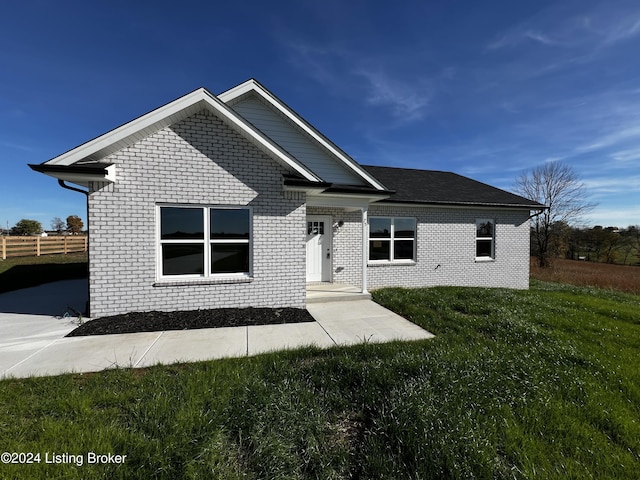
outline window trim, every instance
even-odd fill
[[[475,251],[475,262],[490,262],[495,261],[495,249],[496,227],[496,220],[493,218],[477,218],[475,222],[475,233],[474,237],[475,239],[474,243]],[[491,240],[491,254],[487,256],[477,256],[478,248],[478,241],[482,240]],[[485,223],[490,221],[493,226],[492,232],[492,236],[478,236],[478,225],[481,223]]]
[[[418,223],[416,217],[408,216],[379,216],[377,215],[368,217],[369,229],[368,227],[367,258],[367,264],[374,265],[388,265],[392,264],[397,265],[414,265],[417,261],[417,231]],[[391,226],[390,238],[381,238],[377,239],[371,237],[371,232],[370,227],[372,219],[386,219],[390,220]],[[376,240],[389,242],[390,259],[371,259],[370,256],[371,249],[370,242]],[[408,219],[413,221],[414,225],[414,237],[395,237],[395,219]],[[413,241],[412,259],[394,259],[395,249],[395,240],[402,241]]]
[[[186,281],[191,283],[201,281],[205,283],[227,279],[234,281],[253,278],[253,208],[249,206],[197,204],[156,203],[156,281],[163,283],[178,283]],[[202,210],[203,232],[203,239],[162,239],[161,226],[161,208],[198,208]],[[163,257],[162,246],[166,244],[192,244],[203,245],[204,250],[203,263],[203,274],[163,275]],[[211,230],[210,213],[212,209],[245,210],[249,212],[249,239],[211,239]],[[249,244],[249,272],[211,273],[211,246],[216,244]]]

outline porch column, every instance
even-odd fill
[[[367,273],[368,251],[368,206],[362,207],[362,287],[361,292],[364,294],[368,294],[367,287]]]

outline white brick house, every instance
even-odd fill
[[[529,220],[531,211],[543,208],[540,204],[470,179],[445,172],[361,166],[255,80],[250,80],[217,96],[201,88],[61,155],[31,168],[59,179],[63,187],[67,181],[85,187],[88,200],[90,284],[90,314],[95,317],[145,310],[183,310],[226,307],[305,306],[307,282],[348,283],[363,290],[385,286],[465,285],[528,288],[529,265]]]

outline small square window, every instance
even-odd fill
[[[204,239],[203,220],[203,212],[202,208],[178,208],[164,207],[160,209],[161,217],[161,240],[192,239]]]
[[[370,234],[370,238],[391,238],[391,218],[372,218],[369,220]]]
[[[250,222],[249,217],[249,211],[246,209],[216,209],[212,208],[210,211],[210,238],[218,240],[231,239],[249,239]]]
[[[390,253],[390,240],[370,240],[369,259],[372,260],[391,260]]]
[[[203,244],[164,244],[162,247],[162,271],[163,275],[203,275],[204,251]]]
[[[224,273],[249,272],[249,243],[239,243],[237,244],[211,244],[211,274]]]

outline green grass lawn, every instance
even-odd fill
[[[3,451],[41,453],[41,464],[0,465],[0,478],[212,478],[235,479],[313,478],[414,479],[479,478],[638,479],[640,473],[640,297],[615,292],[534,282],[530,291],[473,288],[387,289],[375,292],[376,300],[436,334],[436,339],[410,343],[371,344],[326,350],[310,349],[186,365],[0,382],[0,435]],[[86,465],[87,452],[128,455],[122,465]],[[46,452],[83,455],[84,466],[44,464]]]
[[[0,293],[34,286],[55,281],[87,277],[87,254],[83,253],[63,254],[22,257],[11,257],[0,261]]]

